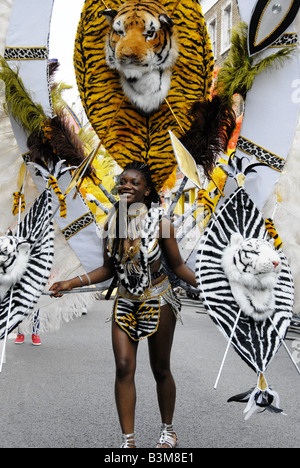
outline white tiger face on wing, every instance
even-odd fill
[[[256,238],[245,239],[237,233],[232,235],[230,245],[223,251],[222,266],[230,284],[232,292],[237,302],[245,314],[250,316],[256,320],[263,320],[272,314],[275,308],[275,300],[274,291],[281,268],[281,260],[279,255],[274,249],[270,242],[265,240]]]
[[[30,252],[30,244],[26,240],[9,234],[5,236],[0,237],[0,300],[2,300],[6,292],[9,288],[20,280],[26,269]]]
[[[107,18],[111,25],[106,44],[106,60],[109,67],[116,70],[120,73],[121,83],[124,92],[135,107],[146,114],[150,114],[157,110],[167,95],[171,84],[171,70],[178,57],[177,35],[172,20],[162,6],[151,1],[146,0],[142,4],[134,0],[129,0],[118,10],[105,10],[101,13]]]
[[[253,238],[244,239],[240,234],[232,234],[231,241],[229,247],[224,251],[223,258],[223,265],[231,279],[235,279],[245,285],[255,288],[260,287],[263,285],[273,287],[278,274],[281,269],[281,261],[279,255],[273,248],[271,243],[263,239]]]

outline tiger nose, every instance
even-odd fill
[[[124,47],[121,52],[122,52],[122,56],[128,58],[136,58],[137,54],[136,53],[133,49],[134,48],[128,47]]]
[[[279,262],[275,261],[271,262],[273,263],[275,269],[279,264]]]

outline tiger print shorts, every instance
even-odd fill
[[[122,286],[119,287],[117,296],[114,304],[113,315],[116,322],[129,336],[133,341],[138,341],[148,337],[155,333],[158,329],[160,317],[160,310],[163,305],[169,304],[175,314],[176,318],[180,318],[181,303],[175,294],[167,277],[164,280],[145,292],[143,296],[134,296],[126,291]]]

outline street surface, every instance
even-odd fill
[[[122,440],[114,400],[114,364],[110,336],[110,323],[104,323],[111,311],[112,301],[97,300],[88,314],[62,326],[61,330],[41,335],[42,345],[38,347],[33,346],[29,335],[23,345],[15,345],[13,336],[8,340],[6,358],[0,377],[1,416],[0,421],[0,448],[119,448]],[[266,375],[268,382],[280,395],[282,407],[287,416],[268,413],[255,414],[245,423],[243,412],[245,405],[240,403],[227,403],[228,397],[247,390],[256,385],[256,376],[231,347],[216,391],[214,385],[226,347],[226,341],[208,316],[199,308],[185,302],[182,312],[184,325],[178,323],[173,348],[172,368],[177,386],[177,402],[174,425],[179,437],[179,448],[298,448],[300,436],[300,378],[285,349],[281,347],[271,364]],[[155,387],[148,361],[147,342],[143,341],[139,345],[137,377],[136,441],[139,448],[153,448],[158,439],[160,419],[156,398]],[[296,334],[286,342],[291,351],[296,349],[299,338]]]

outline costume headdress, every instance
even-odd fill
[[[213,56],[209,37],[199,3],[194,0],[163,0],[162,2],[150,1],[143,2],[130,0],[123,3],[118,0],[111,0],[104,14],[110,17],[110,25],[103,15],[103,4],[89,0],[85,2],[77,32],[74,59],[77,83],[84,108],[88,117],[104,146],[122,168],[132,161],[142,161],[149,165],[157,191],[161,189],[176,167],[176,162],[167,130],[172,130],[177,137],[181,136],[190,128],[189,110],[196,101],[209,101],[209,96],[213,71]],[[131,72],[121,65],[114,70],[116,58],[114,54],[110,60],[105,53],[105,46],[115,52],[116,35],[126,37],[126,18],[132,15],[137,22],[145,14],[154,15],[153,23],[157,28],[151,32],[155,36],[160,34],[159,21],[166,17],[165,11],[169,17],[161,27],[169,40],[175,33],[178,42],[179,54],[177,60],[170,66],[171,82],[167,97],[156,110],[148,112],[142,111],[130,101],[120,83],[120,76],[126,75],[133,83],[138,79],[134,75],[138,58]],[[210,142],[214,141],[210,146],[215,150],[209,153],[209,157],[200,161],[209,173],[216,158],[215,136],[208,142],[203,140],[203,151]],[[214,102],[209,125],[215,120],[217,106]],[[159,40],[155,38],[153,60],[157,57],[155,47],[159,47]],[[131,54],[138,54],[135,46],[130,43]],[[116,16],[118,20],[114,26],[116,33],[112,28],[111,23]],[[222,118],[217,131],[223,126],[226,119]],[[201,134],[207,131],[207,125],[202,125]],[[130,30],[131,35],[135,34],[138,42],[137,32]],[[144,30],[144,44],[146,35],[150,33]],[[150,37],[145,44],[152,44]],[[141,92],[147,94],[147,87]],[[219,141],[218,152],[221,145]]]

